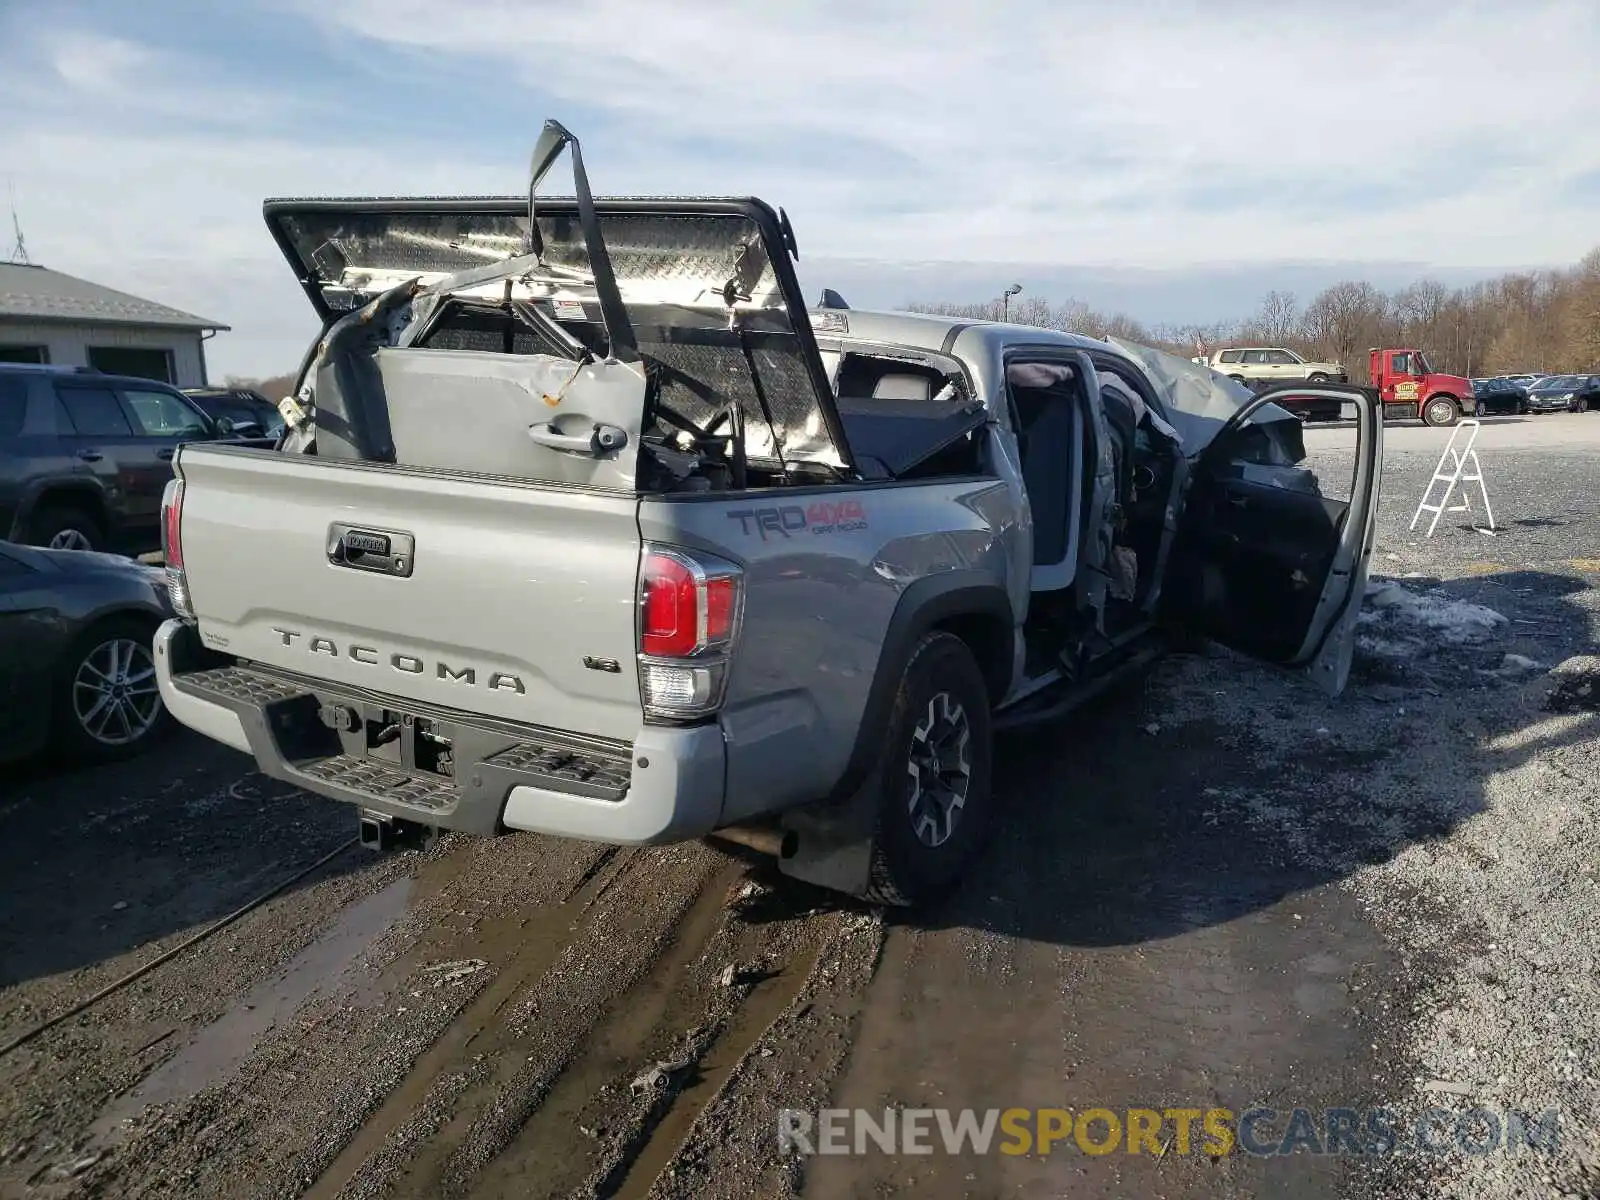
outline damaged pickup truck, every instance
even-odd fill
[[[756,199],[593,199],[576,140],[552,121],[540,137],[526,199],[269,200],[264,215],[322,322],[277,451],[186,444],[164,503],[166,562],[176,612],[155,640],[161,693],[181,723],[252,755],[266,774],[357,807],[369,842],[444,829],[491,835],[517,829],[626,845],[714,837],[777,854],[783,872],[883,903],[922,903],[953,884],[999,818],[991,791],[992,737],[1001,728],[1056,719],[1182,638],[1206,637],[1339,691],[1345,681],[1373,538],[1382,431],[1372,400],[1356,387],[1315,385],[1360,413],[1349,501],[1325,497],[1304,462],[1300,420],[1202,367],[1153,349],[1026,327],[802,304],[789,220]],[[564,149],[575,171],[575,199],[535,196]]]

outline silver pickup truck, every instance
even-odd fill
[[[1147,348],[1012,325],[803,305],[788,219],[755,199],[593,199],[576,140],[552,122],[539,141],[527,198],[268,201],[266,220],[322,322],[277,451],[185,445],[164,508],[166,564],[176,612],[155,640],[162,697],[183,724],[252,755],[264,773],[356,807],[374,844],[420,830],[529,831],[629,845],[716,836],[777,854],[783,872],[881,902],[921,903],[954,882],[998,819],[989,785],[995,731],[1056,718],[1182,637],[1203,636],[1341,689],[1373,540],[1382,430],[1365,392],[1326,385],[1360,414],[1350,499],[1324,497],[1305,465],[1299,420],[1202,366]],[[538,185],[564,149],[571,149],[576,199],[538,198]]]

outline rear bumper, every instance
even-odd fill
[[[161,626],[154,643],[160,693],[174,717],[187,727],[251,755],[264,774],[334,800],[435,827],[485,835],[512,829],[625,845],[681,841],[703,836],[718,826],[724,799],[725,749],[718,725],[677,728],[642,725],[632,744],[590,739],[555,730],[478,720],[469,714],[437,711],[288,674],[235,665],[203,649],[192,627],[172,619]],[[367,753],[365,728],[342,731],[324,722],[322,711],[341,706],[361,715],[381,709],[391,703],[449,738],[455,762],[449,775],[413,769]],[[396,744],[410,745],[410,732]]]

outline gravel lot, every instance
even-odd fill
[[[427,851],[377,858],[343,847],[355,831],[347,810],[263,780],[240,755],[184,735],[133,765],[89,771],[34,770],[5,779],[0,812],[0,1045],[332,853],[328,862],[220,932],[0,1058],[0,1196],[999,1196],[1591,1196],[1600,1194],[1600,717],[1600,413],[1486,421],[1479,443],[1500,530],[1490,537],[1452,513],[1428,542],[1405,529],[1446,435],[1390,426],[1375,580],[1350,690],[1337,701],[1222,651],[1171,659],[1064,728],[1002,743],[998,781],[1014,818],[974,879],[941,910],[911,918],[847,906],[701,845],[625,851],[528,837],[443,841]],[[777,1110],[825,1106],[1357,1108],[1560,1111],[1554,1152],[1412,1155],[1085,1154],[799,1158],[778,1152]],[[1330,479],[1346,459],[1347,430],[1312,427],[1307,446]]]

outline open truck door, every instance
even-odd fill
[[[1357,415],[1348,500],[1324,490],[1295,443],[1267,430],[1283,423],[1269,393],[1243,403],[1196,459],[1166,585],[1167,615],[1177,623],[1256,659],[1306,674],[1329,694],[1340,693],[1347,680],[1374,539],[1382,454],[1382,423],[1378,401],[1368,391],[1342,384],[1297,386],[1296,396],[1353,404]],[[1341,445],[1324,470],[1331,489],[1349,451]]]

